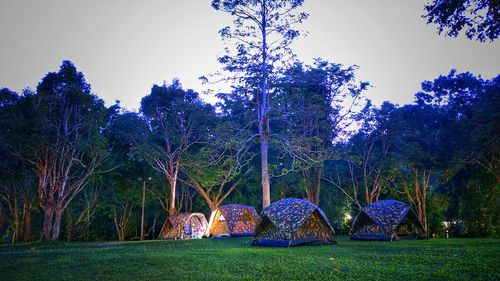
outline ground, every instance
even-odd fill
[[[233,239],[213,239],[174,241],[67,243],[34,243],[14,246],[8,245],[0,246],[0,280],[180,280],[357,280],[500,280],[500,239],[437,239],[412,241],[378,242],[351,241],[345,238],[339,238],[338,244],[319,246],[302,246],[290,248],[268,248],[249,246],[251,238],[235,238]]]

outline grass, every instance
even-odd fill
[[[251,238],[235,238],[233,239],[213,239],[174,241],[158,241],[111,243],[34,243],[22,245],[0,245],[0,280],[200,280],[389,280],[500,280],[500,239],[445,239],[387,242],[374,242],[352,241],[340,237],[337,245],[311,246],[302,246],[290,248],[265,248],[249,246]]]

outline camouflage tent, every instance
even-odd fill
[[[233,204],[221,206],[211,214],[209,225],[209,234],[214,237],[245,236],[250,236],[254,235],[256,225],[260,217],[253,207],[245,205]]]
[[[325,244],[336,243],[334,231],[327,218],[320,208],[308,201],[299,199],[288,198],[277,201],[265,208],[261,214],[261,220],[258,224],[252,245],[267,246],[276,246],[287,247],[302,244]]]
[[[164,224],[161,230],[159,235],[159,239],[182,239],[197,238],[201,238],[207,234],[208,224],[206,219],[204,215],[200,213],[180,213],[180,214],[169,217]]]
[[[391,241],[395,239],[408,239],[425,238],[425,234],[422,225],[417,217],[407,204],[394,200],[380,200],[364,207],[360,213],[355,219],[351,229],[351,239],[360,240],[384,240]]]

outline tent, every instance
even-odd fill
[[[250,236],[254,235],[256,225],[260,218],[257,212],[253,207],[245,205],[233,204],[221,206],[219,208],[212,212],[209,222],[209,234],[213,237],[246,236]]]
[[[287,198],[275,202],[263,210],[261,215],[262,219],[258,225],[256,231],[252,245],[265,246],[277,246],[286,247],[304,244],[327,244],[336,243],[334,230],[330,224],[327,217],[319,207],[308,201],[299,199]]]
[[[201,238],[206,235],[208,227],[207,221],[205,217],[202,213],[180,213],[180,214],[169,217],[164,224],[161,230],[159,235],[159,239],[182,239],[197,238]]]
[[[364,207],[353,223],[351,230],[351,239],[360,240],[384,240],[391,241],[395,239],[410,239],[425,238],[424,228],[415,214],[408,205],[402,202],[394,200],[380,200]]]

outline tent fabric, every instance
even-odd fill
[[[279,246],[286,247],[303,244],[327,244],[336,243],[335,237],[335,233],[327,217],[319,207],[308,201],[300,199],[291,198],[287,198],[275,202],[263,210],[261,215],[262,219],[258,225],[256,231],[252,244],[262,246]]]
[[[251,206],[236,204],[231,204],[227,205],[221,206],[211,214],[209,226],[209,234],[214,237],[243,236],[250,236],[254,235],[256,225],[260,218],[255,209]]]
[[[355,219],[351,229],[351,239],[358,240],[385,240],[390,241],[394,239],[422,238],[425,237],[422,225],[416,216],[407,204],[396,200],[380,200],[364,207],[360,213]]]
[[[202,213],[181,213],[176,215],[169,217],[164,224],[161,231],[160,230],[159,239],[180,239],[201,238],[205,236],[208,228],[208,224],[206,218]]]

